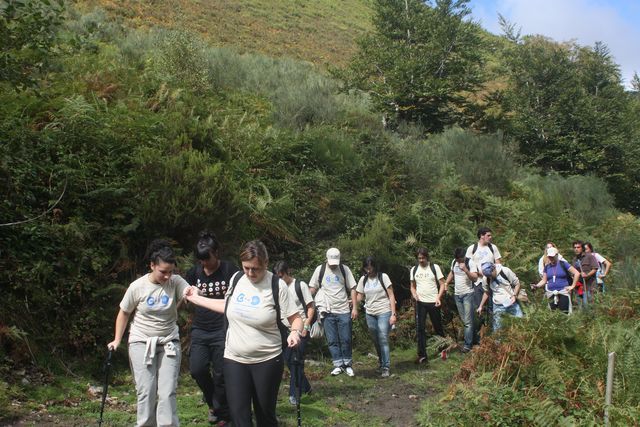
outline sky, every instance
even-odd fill
[[[574,40],[582,46],[593,46],[596,41],[602,41],[607,45],[615,61],[620,67],[624,83],[628,87],[634,72],[640,73],[640,0],[470,0],[469,4],[474,19],[480,22],[483,28],[495,34],[502,34],[498,21],[498,12],[522,31],[521,35],[540,34],[560,42]]]

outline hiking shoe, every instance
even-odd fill
[[[232,423],[229,421],[221,420],[216,424],[214,425],[217,427],[231,427]]]
[[[331,371],[331,375],[334,376],[336,376],[342,373],[343,371],[341,367],[336,367]]]
[[[390,376],[390,370],[387,368],[383,368],[382,370],[381,377],[386,378]]]
[[[295,406],[296,404],[297,406],[298,402],[295,396],[289,396],[289,400],[290,404]]]
[[[471,348],[465,347],[464,346],[461,350],[462,353],[467,353],[471,351]]]
[[[218,420],[217,416],[214,414],[214,410],[210,409],[208,413],[208,422],[212,424],[214,424],[219,421]]]
[[[355,374],[351,366],[348,366],[344,368],[344,370],[349,377],[354,377]]]
[[[418,356],[415,361],[415,364],[428,364],[428,361],[426,356]]]

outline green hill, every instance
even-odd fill
[[[160,27],[192,31],[199,34],[215,46],[234,47],[238,52],[256,52],[276,57],[284,56],[320,64],[344,64],[355,52],[355,40],[371,27],[370,18],[372,12],[368,0],[334,0],[312,1],[289,0],[187,0],[129,1],[98,0],[80,1],[85,11],[100,6],[113,17],[121,19],[129,26],[140,28]]]

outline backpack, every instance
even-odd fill
[[[318,311],[317,306],[313,316],[311,319],[309,334],[310,338],[319,338],[324,336],[324,330],[318,315]],[[298,299],[304,308],[306,309],[306,305],[302,293],[301,286],[301,282],[299,279],[295,279],[294,286],[295,291]],[[315,300],[314,305],[315,307]]]
[[[429,265],[432,272],[436,281],[436,286],[438,286],[438,280],[435,268],[435,264],[434,264],[430,262]],[[415,272],[419,266],[419,264],[417,264],[411,268],[410,273],[410,277],[413,276],[415,280]]]
[[[388,299],[389,299],[389,296],[387,288],[384,285],[384,283],[382,279],[382,274],[383,273],[379,272],[377,273],[377,277]],[[359,281],[362,280],[364,285],[366,277],[366,275],[364,275],[360,277]]]
[[[516,296],[517,301],[522,302],[529,302],[528,296],[523,286],[521,286],[519,292]],[[503,270],[501,270],[499,274],[499,276],[503,278],[510,285],[512,290],[514,289],[514,286],[513,286]]]
[[[340,262],[339,267],[341,272],[345,283],[345,291],[347,296],[347,300],[350,300],[351,294],[350,295],[350,290],[348,286],[348,281],[344,267],[345,266],[341,263]],[[320,270],[318,278],[318,290],[321,288],[322,284],[322,280],[326,271],[326,263],[323,263]]]
[[[470,269],[470,258],[465,257],[464,261],[465,265],[469,271]],[[454,259],[451,264],[451,270],[453,273],[454,265],[455,267],[456,260]]]
[[[271,284],[272,296],[273,296],[276,313],[276,321],[281,337],[283,350],[288,346],[287,340],[289,333],[288,329],[281,320],[281,313],[279,299],[279,284],[280,278],[275,274],[273,274]],[[225,335],[228,328],[227,310],[229,302],[232,296],[238,281],[244,276],[244,272],[240,271],[232,277],[231,283],[226,297],[224,311],[224,325]]]

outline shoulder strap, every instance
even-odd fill
[[[494,247],[490,242],[488,245],[490,250],[493,255],[494,253]]]
[[[347,300],[349,300],[350,296],[350,290],[346,273],[344,266],[341,262],[339,265],[339,267],[341,272],[345,283],[345,291],[347,296]]]
[[[294,284],[294,288],[299,301],[302,304],[303,308],[306,308],[306,303],[305,305],[304,299],[302,294],[300,281],[299,279],[295,279]]]
[[[434,264],[430,262],[430,264],[429,262],[430,268],[434,276],[437,285],[438,281],[438,278],[436,273],[435,264]]]
[[[506,280],[509,285],[511,285],[511,282],[504,271],[505,270],[501,270],[499,274],[504,280]]]
[[[280,278],[275,274],[273,274],[271,286],[272,290],[272,296],[274,300],[274,304],[276,312],[276,324],[281,335],[282,342],[282,346],[284,349],[287,345],[286,341],[288,333],[288,329],[283,323],[281,319],[281,314],[279,296],[279,284]]]
[[[321,267],[318,278],[318,291],[322,285],[322,280],[323,280],[326,269],[326,262],[322,264]]]
[[[418,269],[419,264],[417,264],[411,268],[410,275],[414,277],[414,282],[415,280],[415,274],[417,271],[417,267]]]
[[[452,273],[455,265],[455,260],[456,262],[455,258],[453,261],[452,259],[451,266],[451,271]],[[466,263],[466,258],[465,260],[465,265]]]
[[[475,254],[478,248],[478,243],[476,243],[478,242],[474,243],[472,250],[472,257]]]

